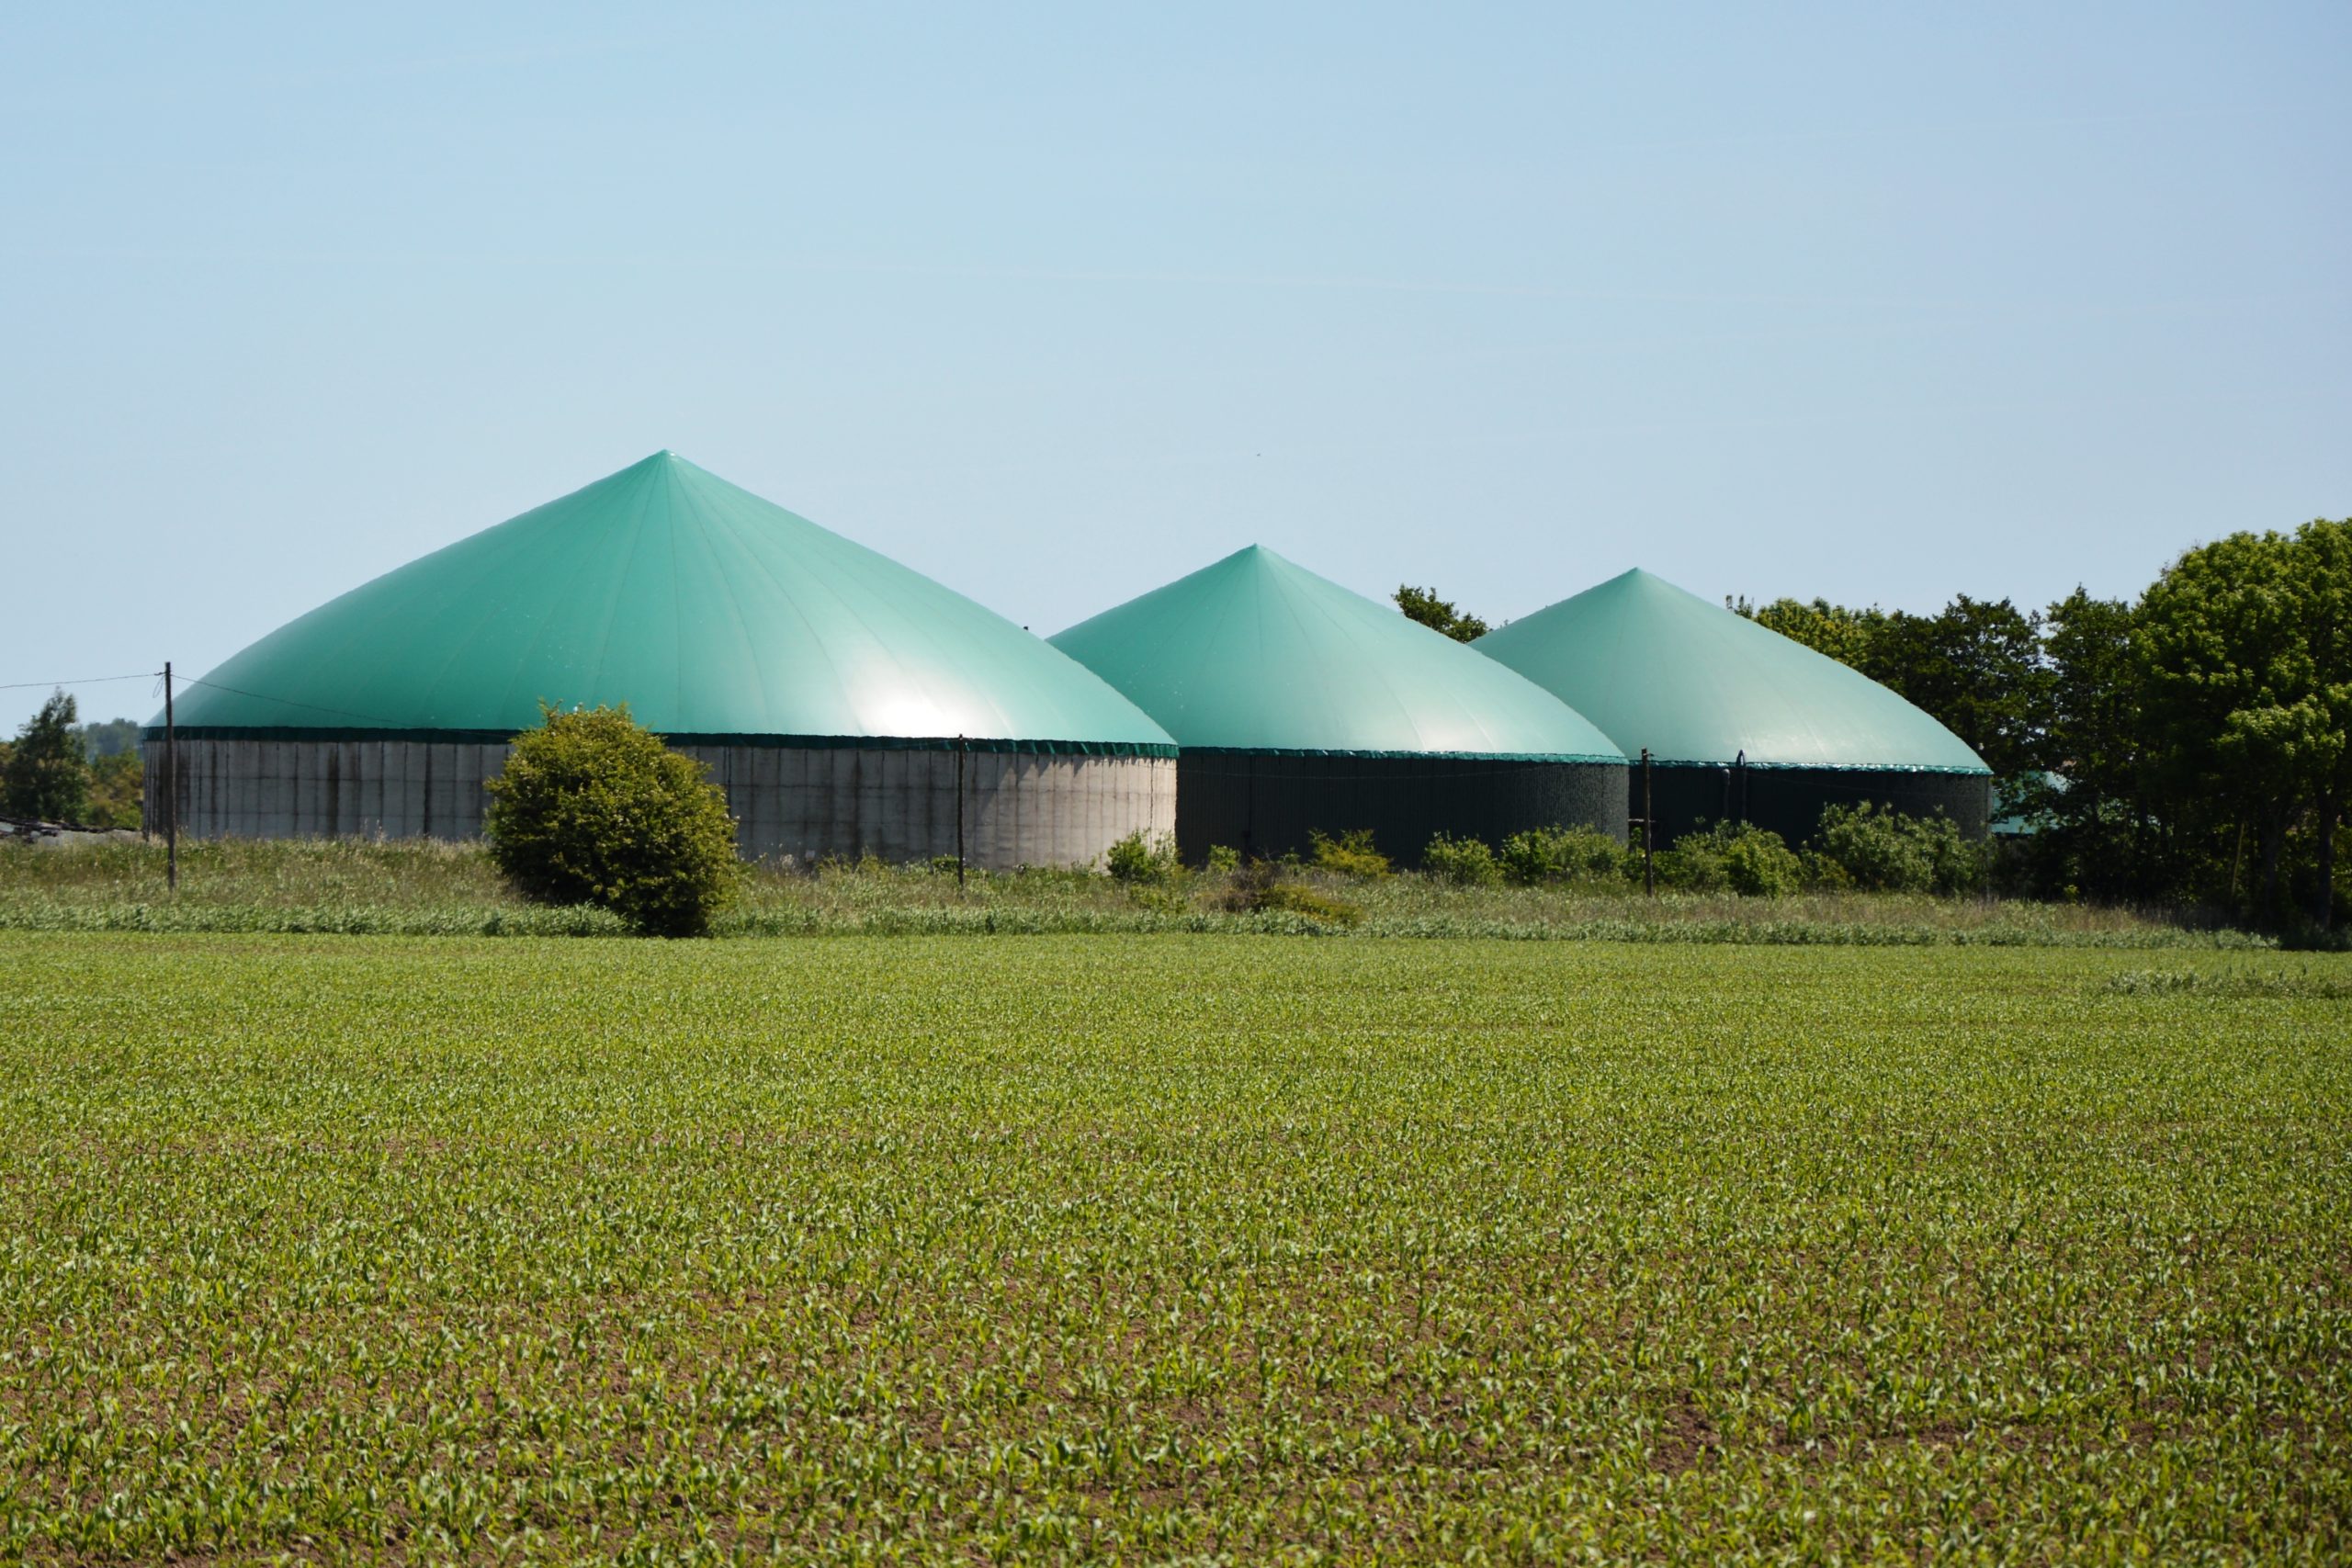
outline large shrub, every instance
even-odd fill
[[[1963,838],[1956,823],[1939,813],[1923,819],[1866,802],[1852,806],[1832,806],[1824,811],[1811,849],[1854,887],[1871,891],[1957,894],[1973,891],[1984,882],[1989,864],[1988,850]]]
[[[1138,829],[1115,841],[1105,853],[1105,870],[1114,880],[1133,885],[1158,885],[1176,879],[1182,872],[1173,836],[1163,835],[1154,838]]]
[[[487,783],[491,798],[485,823],[494,863],[526,896],[554,904],[595,904],[610,908],[640,933],[679,936],[702,934],[736,892],[741,869],[734,850],[734,826],[721,791],[707,781],[704,765],[669,749],[631,719],[625,706],[569,713],[543,706],[543,726],[518,735],[502,773]]]
[[[1667,886],[1691,891],[1716,892],[1727,890],[1745,897],[1783,897],[1800,890],[1803,881],[1803,864],[1777,833],[1745,823],[1721,822],[1678,839],[1670,849],[1657,857],[1658,876]]]
[[[1392,868],[1389,858],[1377,850],[1370,829],[1356,829],[1343,831],[1334,838],[1317,829],[1310,829],[1310,842],[1314,863],[1320,869],[1353,878],[1370,880],[1389,876]]]
[[[1511,882],[1525,885],[1563,882],[1618,881],[1627,875],[1628,851],[1607,834],[1590,827],[1555,827],[1524,830],[1507,838],[1498,857],[1503,872]]]
[[[1486,886],[1500,883],[1503,871],[1491,848],[1483,840],[1474,837],[1453,838],[1442,832],[1431,839],[1422,853],[1421,867],[1425,874],[1461,886]]]
[[[1937,893],[1956,896],[1981,891],[1990,883],[1998,852],[1990,841],[1973,841],[1964,837],[1956,822],[1939,812],[1930,818],[1916,820],[1917,832],[1928,841],[1933,865],[1932,888]]]
[[[1778,833],[1750,827],[1733,839],[1724,852],[1727,878],[1732,890],[1744,897],[1779,897],[1795,895],[1803,886],[1803,865],[1797,854],[1790,850]]]

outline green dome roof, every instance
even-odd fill
[[[564,497],[421,558],[295,619],[232,657],[178,698],[177,724],[200,732],[277,735],[339,731],[507,735],[538,723],[541,700],[563,706],[627,703],[638,721],[664,735],[849,740],[888,745],[969,739],[1003,747],[1170,753],[1170,737],[1093,674],[1015,625],[934,581],[663,452]]]
[[[1473,646],[1566,700],[1595,721],[1632,757],[1645,746],[1660,762],[1731,763],[1744,751],[1748,765],[1989,773],[1981,757],[1931,716],[1875,682],[1827,657],[1637,569],[1487,634]]]
[[[1061,632],[1051,642],[1106,680],[1169,730],[1184,750],[1367,755],[1441,755],[1623,762],[1623,755],[1595,727],[1540,688],[1443,636],[1255,546]]]

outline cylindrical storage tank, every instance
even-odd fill
[[[1306,849],[1312,833],[1370,829],[1384,853],[1415,863],[1435,834],[1478,837],[1492,844],[1528,828],[1583,825],[1624,837],[1627,769],[1622,752],[1571,707],[1453,640],[1255,546],[1062,632],[1051,640],[1136,703],[1177,739],[1180,749],[1176,837],[1181,853],[1196,862],[1218,844],[1265,858]]]
[[[1972,749],[1924,711],[1847,666],[1638,569],[1485,635],[1474,649],[1532,680],[1587,715],[1634,761],[1634,812],[1641,814],[1641,751],[1648,750],[1655,841],[1662,846],[1704,822],[1745,820],[1772,830],[1794,846],[1811,838],[1826,807],[1870,801],[1919,817],[1941,812],[1974,839],[1986,833],[1992,772]]]
[[[749,857],[920,859],[957,853],[981,867],[1092,863],[1122,836],[1173,829],[1176,749],[1167,733],[1099,679],[1040,639],[951,590],[665,452],[394,570],[277,629],[178,692],[179,828],[193,836],[474,836],[481,832],[486,791],[516,732],[539,723],[541,708],[615,705],[708,766],[737,819],[740,850]],[[151,826],[160,826],[165,739],[160,713],[144,732]]]

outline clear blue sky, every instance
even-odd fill
[[[0,14],[0,682],[212,664],[288,618],[381,571],[666,446],[1048,633],[1254,540],[1371,595],[1424,581],[1493,619],[1523,614],[1638,563],[1702,593],[1795,594],[1930,610],[1957,592],[2040,604],[2075,587],[2128,595],[2193,540],[2352,512],[2352,5],[1693,7],[1514,6],[490,7],[22,6]],[[83,691],[88,717],[153,711],[137,683]],[[0,691],[11,729],[44,694]]]

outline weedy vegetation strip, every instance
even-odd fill
[[[41,1562],[481,1561],[1146,1561],[2341,1562],[2352,1552],[2352,1049],[2339,957],[2017,949],[1321,942],[1229,936],[744,942],[15,934],[0,945],[0,1555]]]
[[[1060,869],[970,874],[960,886],[951,864],[896,867],[872,863],[789,871],[764,863],[748,869],[737,905],[712,922],[718,937],[1186,934],[1213,933],[1421,940],[1586,941],[1776,945],[1973,945],[2250,950],[2276,945],[2267,937],[2129,909],[2020,901],[1853,892],[1767,898],[1693,892],[1644,898],[1635,886],[1464,886],[1417,874],[1362,880],[1302,867],[1283,872],[1305,896],[1289,908],[1234,908],[1231,874],[1189,874],[1179,886],[1130,886],[1101,874]],[[167,894],[161,846],[124,842],[67,852],[0,845],[0,931],[369,936],[611,936],[627,928],[607,909],[533,905],[504,884],[480,846],[426,840],[220,840],[186,844],[181,891]],[[1318,899],[1346,909],[1342,919],[1317,917]]]

